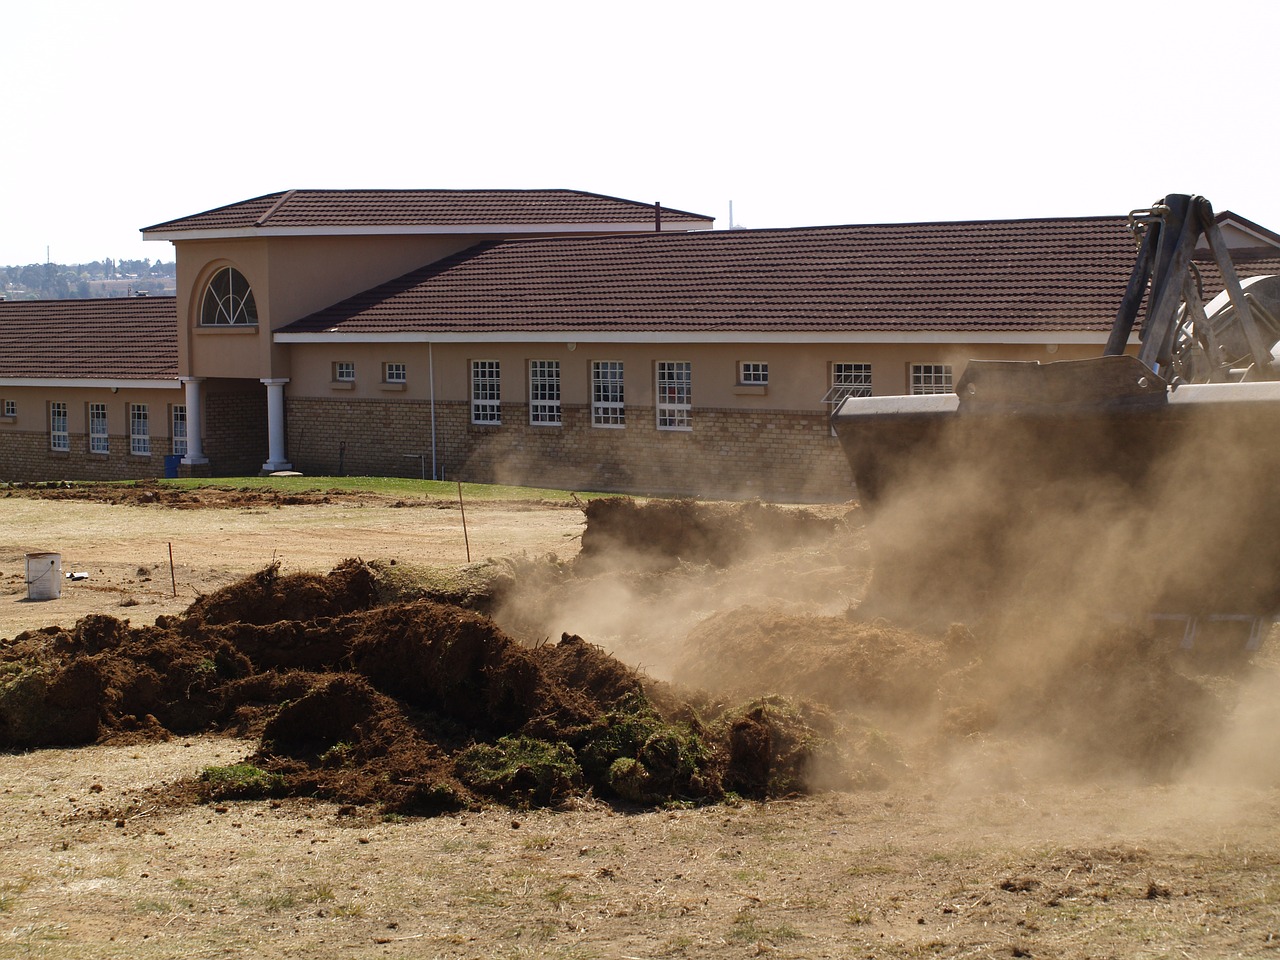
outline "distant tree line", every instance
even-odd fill
[[[176,285],[176,262],[108,258],[88,263],[74,264],[43,263],[20,266],[0,266],[0,292],[7,300],[38,299],[85,299],[99,297],[121,297],[145,293],[153,295],[172,294]]]

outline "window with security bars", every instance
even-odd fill
[[[592,361],[592,425],[598,427],[621,428],[625,426],[624,386],[624,366],[622,361]]]
[[[767,385],[769,381],[769,364],[764,362],[740,362],[739,367],[739,383],[743,385]]]
[[[530,401],[530,423],[536,425],[557,425],[561,423],[561,387],[560,364],[558,360],[531,360],[530,365],[529,381]]]
[[[99,454],[109,454],[109,441],[107,415],[107,405],[103,403],[90,403],[88,412],[89,426],[89,452]]]
[[[691,361],[659,361],[656,366],[657,428],[671,430],[691,430]]]
[[[407,383],[407,367],[405,363],[401,362],[388,362],[383,365],[383,381],[388,384],[395,383]],[[354,379],[354,365],[353,367],[352,379]]]
[[[68,407],[66,402],[55,401],[50,403],[50,444],[51,450],[64,452],[69,451]]]
[[[471,420],[473,424],[493,425],[501,423],[500,392],[500,363],[495,360],[474,360],[471,365]]]
[[[952,373],[952,366],[948,364],[928,364],[912,363],[910,369],[910,395],[950,394],[954,392]]]
[[[850,397],[864,398],[872,396],[872,385],[871,364],[867,363],[836,362],[831,364],[831,377],[830,387],[823,399],[832,412],[846,399]]]
[[[171,408],[171,434],[172,454],[185,456],[188,452],[188,432],[187,409],[185,405],[174,404]]]
[[[130,404],[130,454],[146,456],[151,454],[148,405],[144,404]]]
[[[355,363],[351,361],[338,361],[334,363],[333,372],[333,379],[338,382],[354,382],[356,378]]]

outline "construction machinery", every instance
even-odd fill
[[[968,620],[1030,609],[1170,620],[1188,646],[1211,629],[1238,631],[1245,645],[1255,646],[1280,603],[1280,276],[1238,279],[1210,204],[1201,197],[1171,195],[1129,217],[1140,246],[1102,357],[1054,362],[970,360],[951,395],[846,398],[832,417],[869,519],[874,574],[863,612],[916,621]],[[1202,240],[1213,254],[1225,290],[1205,305],[1194,255]]]

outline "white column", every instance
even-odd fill
[[[269,439],[269,459],[263,466],[264,471],[271,472],[291,470],[292,466],[285,458],[285,419],[284,386],[289,382],[289,378],[265,378],[260,380],[267,388],[267,404]]]
[[[183,457],[181,462],[188,465],[201,465],[209,463],[203,452],[202,443],[203,417],[202,398],[200,385],[205,378],[197,377],[179,377],[185,389],[185,401],[187,416],[187,453]]]

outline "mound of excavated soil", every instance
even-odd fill
[[[805,723],[800,712],[747,705],[709,725],[665,690],[660,709],[633,670],[574,635],[534,649],[522,647],[479,613],[425,599],[379,606],[376,571],[359,561],[348,561],[326,576],[280,574],[274,566],[197,601],[184,613],[138,629],[107,615],[86,617],[71,631],[53,628],[21,634],[0,650],[0,748],[11,749],[221,731],[261,737],[261,747],[246,766],[208,773],[199,792],[212,797],[275,794],[310,795],[416,813],[455,808],[494,798],[516,803],[553,802],[583,790],[643,803],[721,797],[728,782],[737,791],[765,797],[805,788],[806,763],[831,741]],[[745,746],[729,734],[739,714],[764,731]]]
[[[248,488],[226,489],[208,487],[192,490],[182,489],[150,480],[143,480],[130,483],[19,482],[7,486],[5,496],[16,495],[59,500],[84,500],[107,503],[165,507],[175,509],[237,509],[268,506],[273,507],[329,503],[334,496],[341,497],[345,495],[313,491],[286,493],[265,489]]]
[[[1226,706],[1205,684],[1179,670],[1173,648],[1140,631],[1106,624],[1071,634],[1070,644],[1058,647],[1029,623],[1021,637],[977,635],[957,625],[944,634],[920,634],[879,621],[864,622],[846,617],[797,616],[784,608],[744,607],[707,617],[688,637],[684,659],[674,673],[680,682],[741,696],[766,691],[802,698],[871,717],[886,730],[908,730],[935,752],[983,741],[1025,745],[1033,741],[1052,753],[1063,772],[1130,771],[1160,776],[1192,758],[1223,716]]]
[[[666,565],[679,561],[725,567],[748,555],[830,535],[843,521],[826,519],[804,510],[793,510],[756,502],[740,504],[707,504],[689,500],[660,500],[639,502],[626,498],[602,498],[589,501],[585,509],[587,524],[582,537],[581,559],[588,565],[603,560],[631,564]]]

